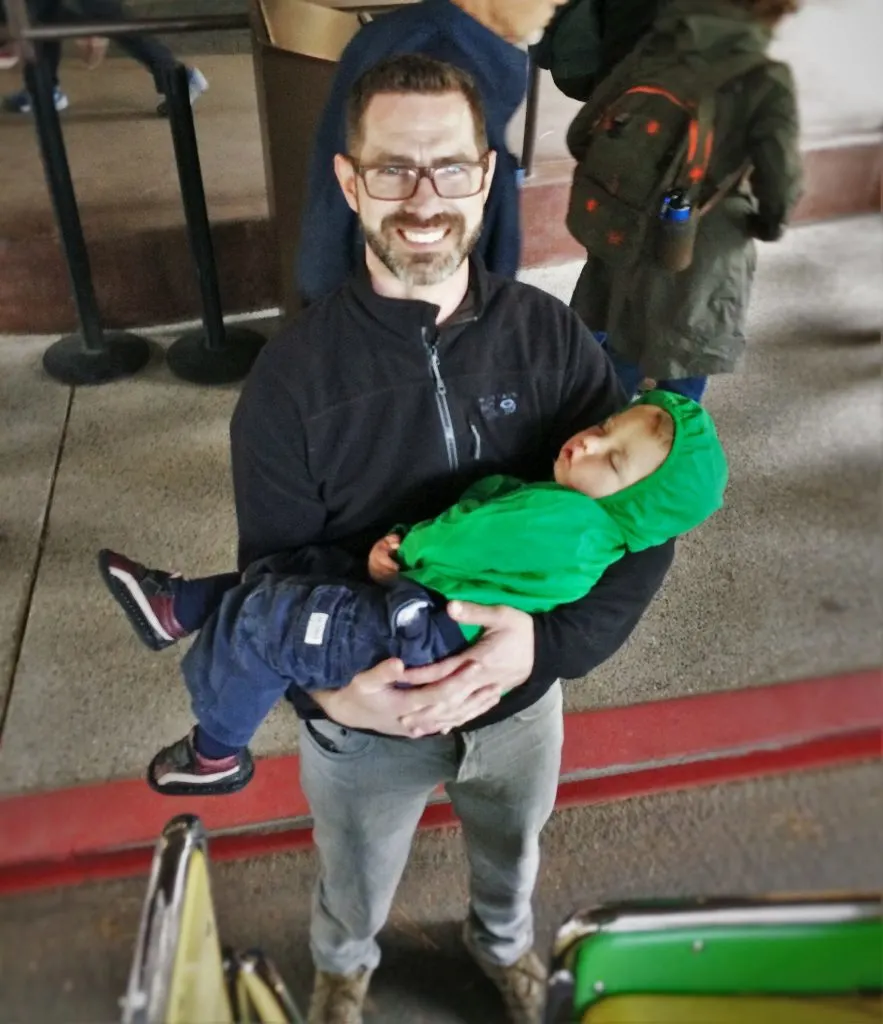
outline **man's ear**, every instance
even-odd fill
[[[490,189],[496,168],[497,160],[497,155],[496,151],[490,150],[487,155],[488,159],[488,169],[485,176],[483,191],[483,199],[486,203]]]
[[[347,203],[354,212],[358,212],[357,175],[350,159],[342,154],[336,154],[334,158],[334,171],[344,196]]]

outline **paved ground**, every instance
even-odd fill
[[[546,952],[556,925],[575,908],[615,898],[846,888],[878,890],[883,883],[879,852],[883,838],[883,790],[879,766],[855,766],[837,771],[787,777],[559,812],[547,831],[538,897],[538,948]],[[7,1024],[94,1024],[117,1019],[117,1000],[125,986],[144,889],[143,878],[7,899],[0,903],[0,1020]],[[368,1021],[378,1024],[406,1021],[410,1024],[496,1024],[503,1021],[495,993],[466,959],[457,938],[466,900],[466,867],[459,833],[442,831],[419,836],[382,942],[386,958],[376,977]],[[222,939],[238,947],[261,946],[276,962],[299,1001],[305,1000],[311,977],[306,933],[315,857],[311,852],[217,865],[212,870]]]
[[[881,458],[880,348],[874,341],[879,312],[879,256],[883,233],[877,219],[865,218],[794,230],[781,245],[764,247],[752,317],[751,343],[743,372],[713,382],[708,400],[731,456],[732,481],[725,510],[683,542],[668,582],[626,649],[586,681],[567,685],[568,707],[585,708],[761,683],[879,664],[883,555],[879,542],[878,488]],[[159,362],[134,379],[102,388],[70,391],[44,379],[38,366],[43,341],[12,339],[0,343],[0,450],[5,479],[0,494],[0,693],[10,697],[0,752],[0,791],[10,792],[139,775],[158,745],[185,732],[190,720],[174,649],[154,657],[141,648],[107,596],[94,569],[94,553],[103,545],[121,548],[150,562],[198,572],[227,569],[234,561],[234,524],[229,486],[227,426],[237,389],[198,389],[175,380]],[[260,731],[255,746],[259,755],[292,750],[291,719],[279,710]],[[526,277],[567,296],[579,267],[573,265],[527,273]]]

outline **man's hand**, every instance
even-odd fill
[[[441,726],[414,731],[402,722],[410,716],[421,715],[428,722],[436,721],[453,727],[471,720],[493,707],[501,699],[498,688],[484,686],[482,679],[457,676],[450,680],[423,687],[397,688],[395,683],[404,679],[406,674],[403,663],[397,659],[390,659],[356,676],[349,685],[340,690],[315,692],[310,695],[332,720],[348,728],[367,729],[389,735],[416,737],[431,732],[441,732]]]
[[[460,623],[483,626],[485,630],[474,644],[461,653],[428,666],[407,670],[401,678],[405,681],[421,688],[421,695],[428,698],[432,692],[455,684],[474,689],[471,696],[455,707],[456,715],[450,715],[448,706],[434,705],[427,700],[424,707],[406,713],[400,721],[407,734],[414,737],[437,732],[446,732],[483,713],[498,702],[503,694],[524,683],[530,675],[534,662],[534,622],[529,614],[507,606],[482,606],[455,600],[448,605],[448,614]],[[471,711],[480,705],[481,709],[463,718],[463,713]]]
[[[399,573],[399,566],[394,555],[401,545],[401,538],[395,534],[389,534],[374,544],[369,554],[368,561],[368,571],[371,578],[374,582],[383,585],[391,583]]]

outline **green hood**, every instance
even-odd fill
[[[628,551],[637,551],[660,544],[671,538],[687,532],[701,523],[721,507],[728,476],[726,459],[711,417],[701,405],[680,395],[660,390],[653,390],[643,395],[635,404],[655,405],[667,411],[674,421],[674,435],[671,451],[656,472],[619,492],[597,501],[622,529]]]
[[[655,30],[679,35],[679,49],[688,52],[693,51],[706,53],[711,50],[720,50],[727,54],[765,50],[771,39],[771,28],[757,19],[747,8],[722,0],[671,0],[654,24]]]

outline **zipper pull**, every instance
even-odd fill
[[[436,347],[432,346],[430,350],[430,364],[433,375],[435,379],[438,394],[442,396],[446,396],[447,389],[440,372],[439,359],[438,353]]]

